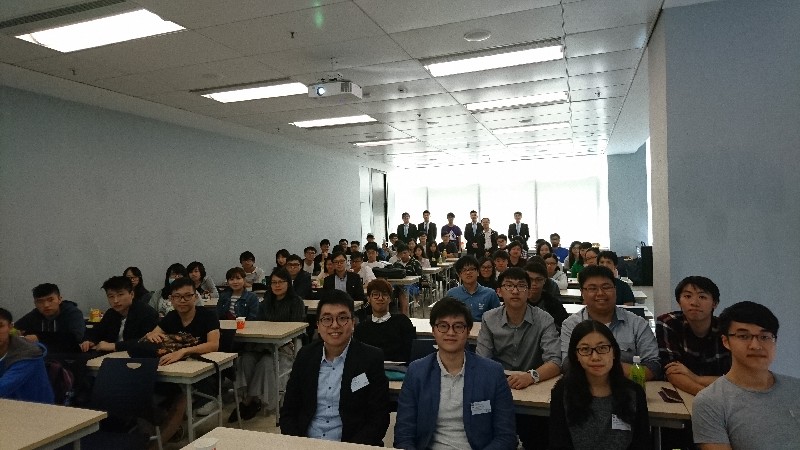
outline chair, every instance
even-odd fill
[[[411,349],[410,360],[409,362],[417,360],[422,358],[436,351],[436,346],[435,340],[431,339],[418,339],[413,339]]]
[[[83,449],[107,449],[112,448],[116,450],[135,449],[143,449],[149,441],[155,440],[160,450],[162,449],[160,427],[155,424],[155,413],[152,400],[157,376],[158,358],[104,358],[96,377],[88,407],[92,409],[106,411],[109,417],[103,420],[99,431],[83,438],[81,444]],[[137,419],[142,419],[154,425],[156,435],[144,434],[138,429]]]
[[[220,329],[219,351],[227,353],[239,353],[235,347],[234,340],[236,333],[236,329]],[[237,366],[235,362],[232,367],[223,371],[221,376],[232,380],[234,384],[234,389],[233,387],[235,405],[239,427],[243,429],[239,404],[238,390],[236,368]],[[219,394],[219,398],[221,398],[221,381],[220,379]],[[220,412],[222,408],[220,404]]]

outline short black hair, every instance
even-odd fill
[[[434,304],[430,312],[430,326],[435,327],[437,320],[442,317],[453,316],[463,316],[467,325],[467,329],[471,329],[473,325],[473,318],[470,309],[462,302],[450,296],[446,296]]]
[[[612,262],[615,267],[617,267],[619,263],[619,260],[617,255],[616,252],[608,250],[604,250],[606,251],[601,251],[598,255],[598,262],[599,264],[599,260],[603,258],[608,259]]]
[[[234,267],[226,271],[226,280],[231,279],[236,275],[240,275],[240,278],[245,279],[246,277],[246,273],[243,268],[239,267]],[[260,279],[255,281],[260,282]]]
[[[304,254],[309,251],[314,251],[316,254],[316,248],[312,246],[307,246],[303,251]]]
[[[365,244],[364,248],[365,252],[370,250],[374,250],[377,251],[378,249],[379,248],[377,243],[375,242],[369,242]]]
[[[524,248],[522,244],[519,240],[514,239],[509,243],[508,243],[506,247],[506,251],[509,251],[515,247],[517,247]]]
[[[510,261],[510,257],[507,251],[503,250],[496,250],[492,255],[492,259],[502,259],[508,261]]]
[[[551,233],[550,238],[551,240],[555,237],[560,239],[560,235],[557,233]]]
[[[110,290],[124,290],[129,292],[133,292],[133,286],[131,280],[125,276],[113,276],[105,281],[101,287],[101,288],[107,292]]]
[[[410,218],[410,214],[407,212],[403,212],[401,216],[403,218],[407,216]]]
[[[675,293],[675,298],[677,303],[679,301],[682,291],[686,286],[691,285],[708,293],[712,296],[715,305],[719,303],[720,299],[720,291],[716,284],[708,278],[701,276],[687,276],[676,286]]]
[[[336,250],[338,251],[333,252],[330,256],[331,261],[337,257],[341,256],[342,257],[346,260],[347,260],[346,256],[344,252],[340,250]]]
[[[582,288],[588,278],[593,277],[603,277],[608,278],[610,282],[614,283],[614,276],[610,269],[600,265],[596,265],[583,268],[578,274],[578,280],[580,288]]]
[[[422,214],[430,214],[430,211],[426,209],[427,210],[424,210]]]
[[[587,241],[583,241],[585,242],[581,242],[579,246],[581,250],[582,249],[585,250],[593,247],[592,243],[591,243]]]
[[[191,279],[187,277],[182,277],[184,278],[179,278],[174,281],[170,286],[170,293],[173,293],[180,288],[188,286],[195,290],[194,283]]]
[[[521,215],[523,214],[519,211],[515,211],[514,214],[515,215]]]
[[[470,215],[474,213],[475,214],[477,214],[477,211],[473,210],[471,210],[470,213]]]
[[[503,281],[507,279],[512,280],[518,280],[525,281],[528,287],[530,287],[531,281],[526,271],[520,268],[516,267],[512,267],[499,274],[497,281],[497,285],[500,286]]]
[[[588,248],[587,248],[585,253],[584,254],[585,256],[586,252],[592,251],[598,258],[598,262],[599,262],[599,258],[600,250],[596,247],[590,247]]]
[[[397,233],[390,233],[389,235],[389,239],[394,238],[392,237],[397,238],[398,238],[398,237]]]
[[[396,246],[396,251],[398,254],[404,251],[408,251],[409,249],[409,247],[405,244],[401,242],[399,242]]]
[[[532,261],[534,262],[529,262],[525,265],[524,270],[525,272],[536,273],[543,276],[543,277],[548,278],[548,275],[546,265],[543,264],[537,261]]]
[[[497,238],[497,240],[503,239],[503,240],[507,242],[508,241],[508,237],[504,234],[499,234]]]
[[[327,239],[322,239],[319,245],[321,246],[326,245],[330,245],[330,241]]]
[[[719,323],[720,331],[723,335],[727,335],[730,330],[730,326],[733,321],[750,324],[754,324],[772,333],[777,337],[778,334],[779,322],[777,318],[766,306],[750,301],[742,301],[725,308],[719,318]]]
[[[360,242],[356,240],[352,240],[354,241],[350,241],[350,244],[351,246],[354,245],[360,246]]]
[[[302,259],[299,255],[295,254],[290,254],[286,259],[287,263],[291,261],[295,261],[299,263],[302,263]]]
[[[8,322],[10,325],[13,321],[12,313],[4,308],[0,308],[0,320],[4,320]]]
[[[40,298],[48,296],[54,294],[60,297],[60,291],[57,285],[52,283],[44,283],[39,285],[38,285],[32,289],[33,298]]]
[[[201,262],[196,261],[192,261],[186,268],[187,274],[192,272],[195,268],[198,268],[200,272],[201,277],[201,281],[205,279],[207,274],[206,270],[204,266]]]
[[[324,305],[342,305],[347,307],[351,314],[354,314],[354,302],[351,296],[344,291],[334,289],[332,290],[323,290],[317,308],[317,313],[320,315]]]
[[[455,218],[455,214],[451,212],[450,211],[447,215],[447,218]]]
[[[240,254],[239,261],[241,262],[247,260],[251,260],[255,261],[256,259],[253,253],[249,251],[245,251]]]
[[[363,253],[359,252],[352,252],[350,256],[351,261],[353,261],[357,259],[363,261],[364,257]]]
[[[466,267],[473,267],[479,270],[480,266],[478,261],[475,256],[471,255],[466,255],[459,258],[456,262],[454,266],[456,273],[460,273]]]
[[[368,297],[372,292],[378,291],[377,292],[388,294],[391,295],[393,291],[393,286],[385,279],[381,278],[377,278],[367,283],[367,293]]]

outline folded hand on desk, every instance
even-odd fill
[[[527,372],[521,372],[516,371],[512,372],[508,372],[507,379],[510,389],[523,389],[531,385],[534,381],[532,376]]]
[[[164,341],[165,337],[166,337],[164,333],[156,330],[149,332],[144,336],[147,341],[155,343],[160,343]]]
[[[181,360],[187,356],[188,352],[184,349],[182,349],[163,355],[159,360],[159,365],[161,366],[168,365]]]

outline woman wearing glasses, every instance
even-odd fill
[[[585,320],[572,329],[568,350],[568,368],[563,378],[557,382],[551,393],[550,412],[550,449],[651,449],[651,444],[646,397],[640,386],[625,377],[620,359],[620,348],[609,328],[597,321]]]
[[[384,351],[384,357],[386,361],[408,362],[411,350],[412,342],[415,337],[415,328],[407,316],[400,314],[390,314],[389,306],[393,289],[390,283],[384,279],[375,279],[367,284],[367,296],[370,304],[371,314],[359,323],[354,332],[355,339],[372,346],[380,348]]]

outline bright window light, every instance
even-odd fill
[[[302,94],[307,94],[308,88],[304,84],[297,82],[286,83],[266,86],[247,87],[212,93],[202,94],[202,96],[224,103],[244,101],[258,99],[271,98]]]
[[[532,48],[482,56],[472,56],[448,61],[427,63],[424,67],[435,77],[507,67],[560,59],[564,58],[562,45],[552,45],[552,46]],[[472,55],[479,55],[478,52]]]
[[[16,36],[17,38],[61,52],[68,52],[95,47],[156,35],[182,30],[182,26],[169,21],[165,21],[155,14],[143,9],[125,13],[43,30]]]
[[[569,99],[566,91],[561,92],[542,94],[513,98],[480,102],[466,104],[466,108],[471,111],[477,111],[499,109],[524,106],[528,106],[540,104],[559,103],[565,102]]]
[[[334,118],[303,121],[294,122],[289,124],[302,128],[322,127],[331,126],[352,124],[363,123],[376,122],[377,120],[367,115],[360,115],[356,116],[351,116]]]
[[[352,144],[358,147],[368,147],[389,145],[396,144],[400,144],[417,142],[416,138],[398,138],[394,139],[375,141],[353,142]]]
[[[535,131],[550,130],[558,129],[569,128],[570,126],[569,122],[559,122],[555,123],[549,123],[514,127],[495,129],[491,131],[495,134],[509,134],[514,133]]]

